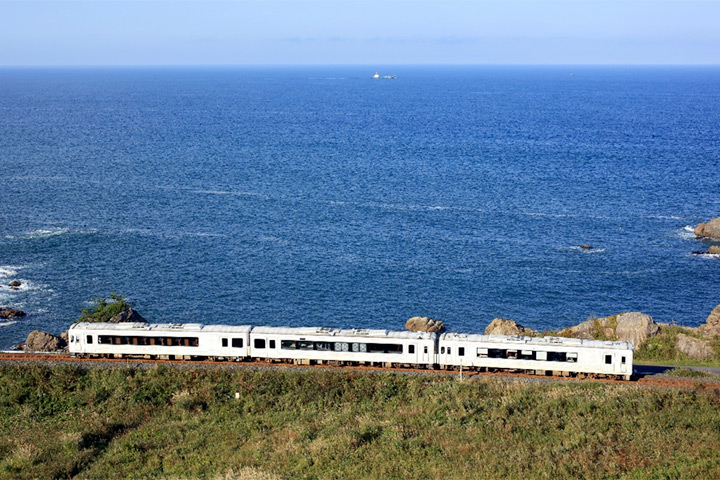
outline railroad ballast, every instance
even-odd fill
[[[387,367],[421,367],[435,369],[462,369],[482,371],[512,370],[548,375],[616,377],[629,380],[632,374],[633,348],[630,342],[588,340],[557,337],[536,337],[450,333],[439,334],[434,333],[384,330],[183,324],[109,323],[74,323],[68,331],[69,352],[74,355],[88,357],[198,359],[237,361],[263,360],[304,364],[357,365],[375,365]]]

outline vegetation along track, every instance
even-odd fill
[[[181,360],[122,358],[86,358],[74,357],[68,354],[44,353],[0,352],[0,363],[27,363],[52,365],[73,363],[94,365],[111,364],[134,366],[141,364],[152,364],[189,367],[196,366],[247,368],[285,368],[316,369],[421,374],[459,375],[458,370],[435,370],[412,368],[391,368],[364,366],[298,365],[287,363],[277,363],[261,361],[243,362],[237,362],[206,360]],[[590,378],[582,379],[574,377],[542,376],[525,373],[519,373],[503,371],[495,372],[487,372],[463,371],[462,375],[467,378],[475,377],[486,378],[497,377],[511,379],[520,379],[581,382],[588,381],[605,383],[639,385],[649,387],[661,387],[693,390],[700,389],[712,390],[720,393],[720,381],[662,377],[655,375],[634,376],[631,381],[611,379]]]

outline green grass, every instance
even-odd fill
[[[633,385],[551,382],[515,383],[479,378],[460,383],[456,378],[320,371],[176,370],[167,368],[90,370],[72,368],[0,367],[0,478],[168,478],[172,479],[289,478],[313,479],[338,478],[427,478],[450,479],[483,478],[720,478],[720,395],[711,390],[687,391],[643,389]]]
[[[720,339],[711,340],[711,345],[714,351],[714,357],[707,360],[695,360],[676,349],[677,341],[677,337],[680,333],[691,336],[698,336],[695,332],[689,329],[678,326],[663,325],[658,335],[650,338],[634,352],[634,359],[636,363],[661,363],[671,365],[692,365],[720,367]]]
[[[681,367],[677,367],[665,373],[666,375],[678,377],[689,378],[702,378],[716,380],[720,380],[720,375],[712,373],[699,370],[685,368]]]

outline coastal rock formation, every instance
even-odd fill
[[[707,222],[701,222],[694,230],[695,235],[698,237],[707,237],[716,239],[720,239],[720,217],[717,217]]]
[[[532,336],[537,334],[538,332],[523,326],[514,321],[502,318],[495,318],[488,326],[485,330],[486,335],[496,334],[503,335],[519,335]]]
[[[650,337],[657,335],[660,330],[660,326],[656,324],[651,316],[638,312],[626,312],[620,314],[599,318],[592,318],[568,329],[562,332],[571,336],[584,339],[603,339],[625,341],[631,342],[636,349],[641,345]]]
[[[15,280],[9,283],[9,287],[14,290],[17,290],[23,284],[19,281]]]
[[[590,244],[585,243],[585,244],[580,245],[580,248],[585,249],[590,249],[592,248]]]
[[[716,245],[715,245],[708,247],[708,253],[711,254],[720,254],[720,246]]]
[[[707,318],[705,323],[699,327],[699,330],[702,334],[710,336],[720,336],[720,305],[717,305],[711,312]]]
[[[107,321],[110,323],[120,323],[124,322],[143,323],[147,323],[147,320],[143,317],[136,311],[129,307],[124,310],[118,314],[112,317]]]
[[[26,316],[26,313],[20,310],[16,310],[11,308],[5,307],[0,307],[0,319],[5,319],[20,318]]]
[[[709,341],[695,338],[681,333],[677,335],[677,340],[676,349],[694,359],[701,360],[711,358],[714,353]]]
[[[431,319],[427,317],[413,317],[408,319],[405,325],[405,329],[412,331],[425,332],[429,332],[442,333],[445,329],[444,322],[436,320]]]
[[[66,343],[56,336],[45,332],[35,330],[29,333],[25,343],[25,351],[46,352],[52,352],[61,350],[65,347]]]
[[[631,342],[636,349],[650,337],[657,335],[661,328],[656,324],[651,316],[638,312],[628,312],[617,315],[617,325],[615,332],[618,340]]]

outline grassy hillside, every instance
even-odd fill
[[[455,378],[323,371],[172,370],[164,368],[84,370],[71,367],[0,367],[0,478],[213,478],[398,478],[602,478],[624,476],[631,478],[720,478],[720,395],[701,389],[695,392],[645,389],[630,385],[552,382],[515,383],[483,379],[460,382]]]

